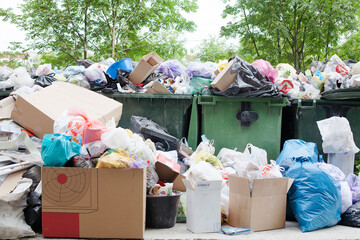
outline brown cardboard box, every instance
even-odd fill
[[[231,73],[231,68],[234,61],[234,60],[229,61],[227,64],[221,72],[217,74],[216,78],[214,79],[210,85],[214,88],[222,92],[226,90],[235,80],[237,75],[236,73],[232,74]]]
[[[155,81],[151,87],[152,88],[147,89],[146,92],[147,93],[153,93],[168,94],[172,94],[172,92],[170,91],[159,82],[157,81]]]
[[[142,82],[153,72],[154,72],[159,65],[163,60],[157,53],[153,52],[142,57],[138,64],[134,69],[129,76],[129,80],[136,84],[140,84]]]
[[[236,175],[229,175],[229,186],[230,190],[229,199],[229,225],[242,228],[249,228],[255,231],[259,231],[283,228],[285,227],[287,193],[293,183],[293,179],[285,178],[254,179],[252,193],[250,193],[250,184],[249,179],[243,178]]]
[[[42,138],[44,134],[49,134],[53,133],[53,125],[55,120],[68,108],[79,108],[86,112],[90,120],[98,120],[105,124],[114,117],[116,125],[120,119],[122,111],[122,105],[121,103],[97,93],[73,84],[61,82],[57,82],[40,91],[29,95],[19,95],[15,103],[11,116],[12,119],[26,129],[30,131],[40,138]]]
[[[133,238],[140,239],[144,237],[145,223],[146,169],[117,169],[95,168],[75,168],[53,167],[42,167],[42,207],[43,237],[94,238]]]
[[[157,159],[158,159],[155,164],[155,168],[157,173],[159,177],[159,180],[165,183],[167,182],[172,183],[173,183],[173,190],[176,190],[184,192],[186,191],[186,188],[182,180],[186,178],[183,175],[179,173],[180,171],[180,165],[175,163],[176,162],[170,163],[168,158],[168,160],[166,160],[159,158],[160,154]]]

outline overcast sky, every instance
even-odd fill
[[[189,50],[194,47],[200,43],[202,39],[209,38],[209,36],[218,36],[221,26],[226,24],[227,20],[224,19],[220,16],[225,7],[224,3],[220,0],[198,0],[198,12],[184,15],[188,19],[194,21],[197,26],[196,31],[191,33],[186,33],[184,36],[186,40],[185,47]],[[25,33],[12,24],[7,22],[0,21],[0,30],[1,34],[0,41],[0,51],[7,50],[10,42],[15,41],[23,42],[25,39]],[[22,2],[22,0],[0,0],[0,8],[7,8],[11,7],[16,9],[16,6]]]

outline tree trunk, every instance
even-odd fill
[[[84,28],[84,40],[83,44],[84,46],[83,45],[84,49],[84,59],[87,59],[87,25],[88,9],[88,3],[86,3],[85,10]]]
[[[247,27],[249,32],[250,33],[253,44],[256,51],[257,56],[259,59],[260,55],[257,48],[256,42],[250,29],[248,22],[246,13],[245,8],[246,7],[243,7],[243,11],[246,23],[247,23]]]
[[[293,14],[294,16],[293,15],[294,32],[294,52],[293,50],[294,58],[294,67],[297,68],[298,68],[298,57],[297,53],[298,49],[297,42],[297,34],[298,32],[296,19],[297,17],[297,5],[295,4],[293,8],[294,10]]]

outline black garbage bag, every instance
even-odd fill
[[[58,81],[54,76],[56,74],[52,73],[49,73],[51,74],[37,76],[33,77],[36,79],[34,83],[36,85],[38,85],[42,87],[46,87],[52,85],[53,82]]]
[[[24,179],[25,178],[33,179],[32,180],[33,182],[31,186],[30,187],[30,191],[34,191],[40,182],[41,180],[41,167],[37,166],[34,166],[30,168],[23,174]]]
[[[27,202],[28,206],[24,209],[25,220],[26,222],[35,232],[40,233],[42,232],[42,214],[41,199],[41,195],[34,191],[30,192],[27,198]]]
[[[231,74],[236,73],[237,75],[236,80],[223,92],[218,91],[214,89],[214,94],[219,95],[225,96],[244,97],[282,97],[282,94],[274,84],[270,81],[268,77],[262,75],[257,68],[246,61],[242,59],[236,55],[234,58],[234,62],[231,68]]]
[[[354,204],[344,212],[341,216],[341,220],[339,223],[339,224],[347,226],[356,227],[360,227],[360,201],[358,201],[358,202]]]

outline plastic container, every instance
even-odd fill
[[[329,155],[328,153],[328,158],[327,162],[330,164],[337,166],[345,175],[346,177],[350,174],[354,172],[354,166],[355,154],[347,153],[330,153]]]
[[[137,94],[121,93],[115,93],[113,94],[104,94],[104,95],[122,103],[123,105],[122,115],[118,126],[125,128],[130,128],[131,123],[130,120],[133,115],[144,117],[157,123],[158,124],[167,128],[169,134],[179,139],[186,137],[187,139],[190,122],[190,118],[195,117],[194,124],[197,124],[196,112],[192,115],[193,99],[193,95],[155,94],[141,93]],[[196,105],[194,111],[196,110]]]
[[[216,154],[224,147],[232,149],[236,149],[243,152],[248,142],[267,151],[268,160],[277,158],[280,152],[281,132],[282,109],[288,101],[287,98],[240,98],[216,96],[199,96],[198,101],[201,114],[200,119],[200,135],[205,134],[208,139],[213,139]],[[198,138],[198,143],[201,141]]]
[[[322,147],[322,139],[316,122],[328,118],[335,116],[346,117],[350,124],[356,146],[360,147],[360,126],[359,122],[360,116],[360,101],[334,101],[326,100],[299,99],[292,101],[291,105],[284,108],[283,112],[282,139],[282,143],[289,139],[300,139],[308,142],[312,142],[316,143],[320,154],[324,155],[324,160],[327,160],[327,154],[324,154]],[[360,153],[356,153],[355,157],[357,160],[360,156]]]
[[[155,196],[147,195],[146,202],[146,228],[171,228],[175,225],[178,208],[182,192],[178,191],[173,191],[174,195],[170,196]]]
[[[117,69],[120,68],[125,70],[131,73],[133,69],[132,62],[133,61],[129,58],[125,58],[121,60],[116,62],[109,67],[106,72],[107,73],[111,76],[112,79],[116,79],[117,75]]]

